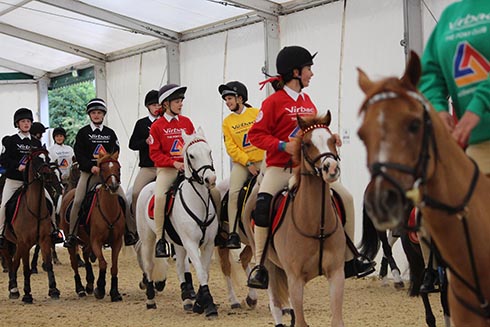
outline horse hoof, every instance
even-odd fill
[[[183,301],[183,308],[185,312],[192,313],[193,311],[193,302],[191,300],[187,299]]]
[[[241,309],[241,304],[239,303],[235,303],[231,304],[231,309]]]
[[[55,265],[62,265],[61,261],[58,259],[54,259],[53,262]]]
[[[206,307],[204,311],[207,318],[214,318],[218,317],[218,311],[216,306],[213,302]]]
[[[13,291],[15,292],[10,292],[9,295],[9,299],[18,299],[20,297],[20,293],[17,291]]]
[[[103,290],[99,290],[99,288],[95,288],[93,293],[95,297],[95,298],[99,299],[103,299],[105,296],[105,291]]]
[[[94,290],[93,284],[87,284],[85,290],[87,293],[88,294],[93,294]]]
[[[166,285],[166,280],[161,281],[155,282],[155,288],[158,292],[162,292],[164,289]]]
[[[33,303],[33,299],[31,294],[27,294],[23,296],[22,301],[23,302],[27,304],[31,304]]]
[[[30,271],[31,274],[38,274],[38,270],[37,267],[32,267]]]
[[[405,286],[403,281],[399,281],[401,282],[395,282],[394,284],[394,288],[398,290],[401,289],[403,289]]]
[[[249,296],[247,296],[245,300],[245,301],[247,305],[250,309],[254,309],[256,307],[257,303],[257,299],[253,299]]]
[[[203,307],[196,301],[193,306],[192,308],[192,312],[200,314],[204,313],[204,307]]]
[[[48,296],[53,299],[59,299],[60,297],[60,292],[57,288],[53,288],[48,291]]]
[[[120,293],[116,291],[117,292],[111,292],[110,297],[111,295],[111,302],[119,302],[123,300],[121,295]]]
[[[87,296],[87,294],[84,290],[82,291],[77,292],[79,298],[82,298]]]
[[[146,308],[149,310],[151,309],[155,309],[157,308],[156,303],[152,303],[154,304],[146,304]]]
[[[140,281],[139,284],[140,291],[141,290],[146,290],[146,283],[145,285],[144,281]]]

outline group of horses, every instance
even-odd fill
[[[484,241],[490,230],[490,222],[483,218],[489,202],[485,200],[490,184],[452,139],[430,105],[418,92],[416,87],[420,74],[420,61],[413,53],[402,78],[389,78],[373,82],[359,69],[359,84],[366,96],[361,108],[362,122],[358,135],[366,146],[368,167],[372,178],[365,192],[365,208],[371,224],[380,230],[397,228],[404,224],[409,206],[417,206],[422,212],[422,224],[431,235],[449,272],[447,292],[452,321],[459,326],[487,326],[490,318],[488,303],[490,280],[486,275],[490,243]],[[276,327],[284,326],[283,317],[285,310],[291,313],[291,325],[307,327],[303,306],[304,286],[313,278],[323,275],[329,280],[331,326],[344,326],[342,309],[344,292],[344,255],[346,243],[341,220],[333,202],[329,184],[339,177],[338,156],[334,138],[329,128],[331,117],[329,111],[326,115],[307,119],[297,118],[301,131],[295,141],[296,150],[293,160],[297,167],[289,189],[278,197],[279,208],[270,233],[265,262],[270,274],[268,293],[271,313]],[[193,135],[183,134],[184,174],[169,194],[165,236],[175,247],[177,269],[184,309],[211,317],[218,316],[218,309],[208,284],[210,266],[220,225],[218,214],[221,208],[212,201],[211,189],[217,186],[210,146],[199,128]],[[124,209],[117,194],[120,183],[120,167],[117,154],[108,154],[98,159],[97,164],[100,168],[99,184],[90,194],[87,209],[82,210],[78,235],[85,263],[86,285],[82,285],[75,248],[69,250],[77,294],[81,297],[93,293],[99,300],[105,296],[107,262],[104,258],[102,247],[112,247],[111,287],[109,293],[112,301],[122,301],[118,288],[118,256],[122,246],[124,230]],[[10,246],[2,252],[9,270],[9,298],[18,298],[17,273],[21,258],[24,266],[24,302],[31,303],[29,249],[39,243],[49,282],[49,297],[59,298],[52,265],[50,207],[43,191],[53,178],[46,149],[37,149],[31,153],[27,166],[26,183],[18,199],[15,214],[6,231]],[[140,192],[135,213],[140,240],[135,248],[143,276],[139,286],[146,291],[148,309],[156,308],[156,293],[165,289],[168,265],[166,258],[155,258],[154,249],[157,238],[152,214],[155,186],[153,181]],[[241,216],[241,238],[244,246],[239,258],[247,274],[253,254],[253,213],[258,187],[249,184]],[[227,277],[231,305],[235,307],[240,305],[232,286],[230,250],[222,248],[218,251],[223,272]],[[75,189],[64,193],[59,207],[60,225],[66,230]],[[383,264],[400,273],[389,251],[388,239],[383,238],[387,251]],[[257,291],[250,289],[245,303],[252,308],[257,304]],[[90,259],[91,255],[99,261],[99,275],[96,282]],[[189,264],[195,267],[199,288],[195,293]],[[373,256],[372,245],[366,245],[368,251]]]

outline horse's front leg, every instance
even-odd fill
[[[217,250],[219,258],[221,270],[224,276],[226,281],[228,293],[228,299],[232,309],[236,309],[241,308],[241,304],[237,297],[233,286],[232,273],[232,264],[230,256],[231,256],[229,248],[222,248],[218,247]]]
[[[85,289],[87,293],[88,294],[92,294],[94,290],[94,284],[95,278],[91,261],[90,260],[90,256],[92,252],[90,247],[85,247],[87,248],[82,248],[82,254],[85,262],[86,278],[86,284],[87,282]]]
[[[328,279],[329,283],[330,311],[332,315],[331,326],[340,327],[344,326],[342,310],[343,305],[343,301],[345,280],[343,265],[339,267],[331,273]],[[300,313],[303,314],[303,312]]]
[[[99,263],[99,275],[97,281],[97,286],[94,290],[94,296],[98,299],[103,299],[105,295],[106,277],[107,263],[103,255],[102,250],[102,242],[94,239],[91,243],[91,247],[92,251],[97,258]]]
[[[249,276],[251,271],[250,263],[253,256],[253,254],[252,249],[250,245],[246,245],[245,247],[240,254],[240,261],[242,265],[242,267],[246,274],[246,276]],[[256,307],[258,299],[257,289],[253,288],[249,288],[248,294],[245,300],[246,305],[250,308],[253,309]]]
[[[20,257],[19,252],[17,247],[16,249],[13,258],[12,257],[10,253],[8,256],[8,260],[7,264],[9,269],[9,283],[8,287],[9,291],[9,299],[17,299],[20,297],[20,293],[18,288],[17,279],[17,274],[20,264]]]
[[[122,235],[116,239],[115,239],[111,247],[112,249],[111,253],[112,257],[111,276],[111,287],[110,291],[111,301],[114,302],[122,301],[122,297],[118,290],[118,259],[122,246]]]
[[[33,302],[33,298],[31,292],[30,278],[31,274],[30,269],[29,255],[29,251],[30,247],[25,246],[25,244],[21,245],[23,246],[18,246],[17,250],[20,253],[23,265],[24,283],[24,295],[22,299],[23,302],[27,304],[31,304]]]
[[[208,283],[209,269],[214,246],[214,237],[209,241],[207,242],[201,250],[201,256],[198,255],[198,249],[192,246],[188,250],[188,254],[196,270],[200,285],[195,303],[194,304],[193,311],[200,314],[205,313],[206,317],[216,317],[218,313],[216,305],[209,289]]]
[[[37,266],[38,264],[38,260],[40,249],[40,245],[36,243],[35,247],[31,263],[31,274],[37,274],[38,272]]]
[[[40,240],[40,244],[43,261],[43,265],[47,271],[48,279],[48,283],[49,287],[48,294],[52,299],[59,299],[60,293],[56,286],[56,281],[53,269],[52,259],[51,255],[52,243],[49,235]]]
[[[75,289],[76,292],[79,297],[85,297],[86,293],[85,289],[82,284],[81,279],[78,268],[78,264],[76,256],[76,252],[77,252],[76,248],[70,248],[68,249],[70,260],[70,264],[72,269],[74,273]]]
[[[193,306],[193,302],[196,296],[193,286],[192,281],[192,276],[190,272],[190,266],[187,257],[187,253],[185,249],[181,246],[175,244],[174,246],[176,254],[176,267],[177,273],[180,283],[181,292],[181,296],[183,303],[183,307],[184,311],[188,312],[192,311]],[[188,279],[191,279],[189,284]]]

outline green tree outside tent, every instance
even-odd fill
[[[85,112],[85,107],[89,100],[95,97],[95,89],[93,81],[88,81],[50,90],[48,91],[50,126],[50,128],[63,127],[67,132],[67,137],[65,143],[71,146],[74,145],[76,135],[79,129],[80,129],[89,122],[88,117]]]

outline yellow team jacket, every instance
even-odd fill
[[[231,113],[223,120],[222,127],[224,137],[224,141],[227,152],[233,161],[241,164],[245,166],[247,162],[257,162],[263,160],[264,155],[264,151],[252,145],[248,138],[248,132],[255,121],[259,111],[257,108],[247,108],[245,107],[241,114]]]

